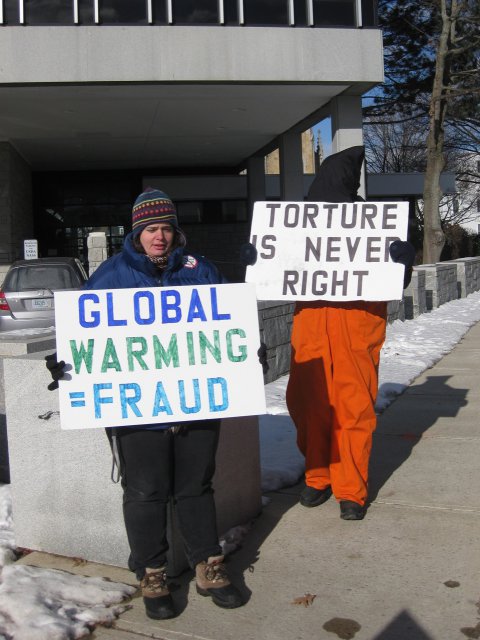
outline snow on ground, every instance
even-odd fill
[[[14,339],[22,339],[26,337],[32,336],[36,337],[47,334],[53,334],[55,331],[55,326],[45,328],[23,329],[17,329],[9,331],[2,331],[0,335],[0,339],[6,341]]]
[[[10,489],[10,485],[0,485],[0,640],[64,640],[87,636],[96,624],[109,624],[129,605],[119,604],[136,590],[132,587],[95,578],[86,578],[64,572],[36,568],[14,564],[16,558]],[[380,413],[419,375],[451,350],[471,326],[480,320],[480,291],[464,299],[453,301],[417,319],[404,322],[396,321],[387,327],[387,337],[381,356],[377,409]],[[268,413],[260,418],[260,433],[262,488],[264,492],[275,490],[294,484],[301,478],[304,468],[303,458],[295,446],[295,431],[285,406],[285,391],[289,376],[285,376],[265,386]],[[249,527],[239,526],[227,533],[221,541],[223,549],[227,553],[235,549],[247,533]]]

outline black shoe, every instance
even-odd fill
[[[229,584],[228,586],[204,589],[200,588],[197,584],[196,589],[198,593],[203,596],[210,596],[215,604],[220,607],[228,609],[231,609],[239,607],[243,605],[243,600],[239,591],[233,584]]]
[[[305,507],[313,507],[318,506],[322,504],[328,500],[332,496],[332,491],[330,486],[320,490],[309,486],[306,486],[303,490],[300,495],[300,504]]]
[[[224,556],[209,557],[207,561],[203,561],[197,564],[195,568],[196,576],[196,589],[197,593],[203,596],[211,597],[214,604],[222,608],[231,609],[239,607],[244,604],[243,600],[239,591],[230,581],[227,574],[226,568],[223,562]]]
[[[147,616],[153,619],[160,620],[172,618],[176,616],[172,598],[167,583],[167,577],[165,567],[160,568],[146,569],[140,584]]]
[[[162,620],[172,618],[176,616],[176,613],[173,604],[173,600],[170,594],[153,598],[149,597],[144,597],[143,599],[145,606],[147,617],[157,620]]]
[[[343,500],[345,501],[340,501],[340,508],[341,512],[340,517],[345,520],[362,520],[365,514],[365,510],[363,506],[353,501]]]

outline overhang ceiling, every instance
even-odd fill
[[[96,170],[113,169],[203,167],[240,167],[250,155],[273,146],[278,135],[292,128],[303,130],[318,122],[322,108],[333,97],[349,89],[347,85],[324,84],[125,84],[0,86],[0,140],[10,142],[35,171],[56,170]]]

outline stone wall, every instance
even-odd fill
[[[480,256],[462,258],[455,260],[429,265],[419,265],[413,268],[412,281],[404,293],[405,319],[415,318],[452,300],[465,297],[474,292],[480,290]]]
[[[417,317],[427,311],[426,300],[425,273],[421,268],[413,268],[411,281],[409,285],[404,291],[403,303],[404,302],[405,319],[412,319]]]
[[[458,297],[465,297],[471,293],[480,289],[480,257],[467,257],[451,261],[456,265],[457,273],[457,283]]]
[[[443,263],[420,265],[425,274],[426,306],[427,311],[437,308],[447,302],[458,298],[457,271],[455,262],[444,262]]]

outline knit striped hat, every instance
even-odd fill
[[[178,220],[175,207],[169,196],[159,190],[149,187],[137,197],[134,203],[132,211],[132,232],[141,233],[146,226],[154,224],[167,223],[173,226],[176,230],[178,239],[177,246],[184,246],[186,242],[185,235],[178,225]]]

